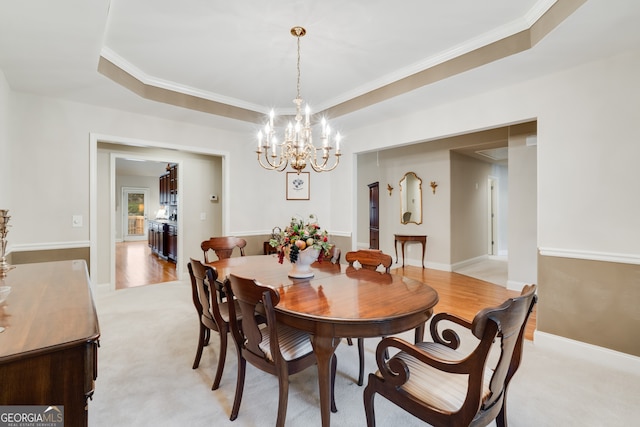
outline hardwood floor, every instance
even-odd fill
[[[503,303],[506,299],[519,295],[521,292],[508,290],[504,287],[468,276],[456,273],[410,266],[392,269],[392,273],[401,274],[421,281],[436,289],[439,295],[439,301],[435,308],[434,313],[441,312],[449,312],[471,321],[476,314],[483,308],[497,306]],[[534,308],[527,325],[525,332],[525,339],[533,340],[533,334],[536,324],[536,309]]]
[[[116,243],[116,290],[121,289],[145,285],[154,284],[178,280],[176,272],[176,264],[166,261],[153,254],[148,246],[147,241],[132,241],[126,242]]]
[[[520,294],[516,291],[511,291],[502,286],[462,274],[410,266],[391,269],[392,273],[401,274],[426,283],[436,289],[439,295],[439,301],[434,312],[450,312],[471,321],[476,313],[484,308],[499,305],[509,298]],[[139,242],[125,242],[116,244],[116,289],[122,289],[132,287],[166,282],[178,280],[174,263],[168,262],[151,253],[146,241]],[[525,337],[532,341],[536,323],[536,310],[534,310],[527,325]]]

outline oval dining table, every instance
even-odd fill
[[[312,344],[317,361],[322,427],[330,426],[331,359],[342,338],[363,338],[387,336],[416,329],[416,340],[422,340],[425,322],[432,316],[433,307],[438,303],[438,294],[433,288],[419,281],[394,274],[385,273],[325,262],[312,264],[313,277],[306,279],[295,279],[288,276],[292,264],[286,260],[280,265],[277,255],[260,255],[228,258],[207,263],[217,270],[219,282],[223,282],[230,274],[253,279],[264,285],[274,288],[280,293],[280,301],[275,308],[278,321],[311,334]]]

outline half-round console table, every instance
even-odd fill
[[[397,243],[399,242],[401,243],[403,262],[402,266],[404,267],[405,255],[405,242],[420,242],[422,245],[422,267],[425,268],[424,264],[424,260],[426,252],[427,235],[407,235],[395,234],[394,246],[396,254],[396,263],[398,263],[398,258]]]

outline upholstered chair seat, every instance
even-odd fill
[[[278,323],[277,328],[280,350],[284,360],[289,361],[297,359],[313,351],[310,335],[306,333]],[[269,328],[265,325],[261,330],[262,336],[262,340],[259,345],[260,349],[264,352],[267,359],[271,361],[275,361],[271,351]]]
[[[455,412],[461,409],[468,393],[468,375],[450,373],[436,369],[429,365],[422,362],[405,352],[401,352],[393,357],[403,361],[408,367],[410,374],[406,383],[401,386],[402,390],[427,405],[439,408],[446,411]],[[414,345],[419,349],[429,354],[435,359],[439,359],[458,363],[466,356],[463,352],[458,351],[437,343],[424,342]],[[493,373],[492,369],[486,368],[484,374],[482,400],[486,399],[490,393],[489,384]]]

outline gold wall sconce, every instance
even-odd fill
[[[437,181],[432,181],[431,180],[430,185],[432,189],[434,195],[436,192],[436,187],[439,185],[435,182]]]
[[[389,196],[393,195],[392,194],[392,192],[394,188],[389,184],[387,185],[387,189],[389,192]]]

